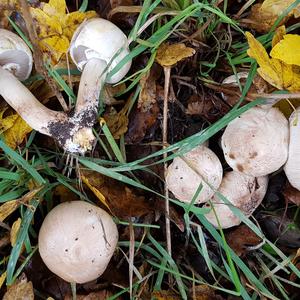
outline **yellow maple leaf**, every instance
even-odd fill
[[[246,37],[249,44],[249,48],[247,52],[249,56],[255,59],[259,65],[258,72],[262,78],[268,82],[272,85],[281,90],[285,89],[293,92],[300,91],[300,75],[299,68],[297,65],[297,58],[296,56],[295,61],[291,60],[289,61],[293,63],[289,64],[282,60],[274,57],[270,58],[268,54],[263,46],[260,42],[256,40],[252,34],[246,31]],[[275,48],[280,45],[281,41],[277,41],[276,45],[274,39]],[[286,46],[285,51],[288,52],[291,50]],[[277,39],[279,35],[277,35],[276,38]],[[284,38],[287,35],[283,35]],[[289,48],[291,45],[289,43]]]
[[[178,62],[182,60],[195,54],[195,50],[193,48],[187,47],[183,43],[173,44],[170,45],[166,43],[164,43],[158,48],[156,57],[156,61],[161,65],[165,67],[169,67],[174,65]]]
[[[40,46],[43,52],[51,56],[53,62],[55,65],[68,50],[70,42],[74,32],[77,28],[85,19],[89,19],[97,16],[95,11],[82,12],[78,11],[70,13],[66,13],[66,4],[65,0],[51,0],[47,3],[42,4],[41,8],[31,8],[31,13],[36,23],[37,33],[40,40]]]
[[[16,115],[17,117],[14,122],[13,126],[11,127],[3,133],[4,138],[7,145],[13,149],[16,149],[24,140],[28,133],[32,132],[32,128],[18,115]]]

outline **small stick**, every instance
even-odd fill
[[[168,122],[167,124],[168,118],[168,96],[170,83],[170,79],[171,67],[165,67],[164,65],[164,74],[165,78],[164,91],[164,97],[163,118],[163,148],[165,149],[167,146],[167,142]],[[165,212],[166,232],[167,250],[169,255],[172,256],[171,236],[170,221],[170,216],[169,197],[169,193],[168,188],[166,182],[165,183],[165,199],[166,197],[165,206]],[[168,163],[164,162],[164,176],[166,179],[167,171],[167,164]],[[166,159],[167,157],[167,153],[163,153],[163,158]]]
[[[54,91],[56,96],[62,107],[65,112],[68,111],[68,107],[63,97],[55,83],[53,79],[49,76],[47,71],[44,66],[43,58],[43,54],[39,47],[38,41],[39,41],[33,21],[30,11],[29,3],[25,0],[18,0],[22,13],[28,32],[30,40],[32,44],[33,50],[33,56],[35,64],[35,67],[38,73],[39,73],[43,76],[50,87]]]

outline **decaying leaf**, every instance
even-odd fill
[[[128,118],[127,113],[128,109],[128,105],[125,105],[122,109],[122,110],[118,112],[112,107],[110,107],[108,111],[104,114],[103,118],[104,118],[109,129],[115,139],[120,139],[121,136],[127,132],[128,128]]]
[[[20,206],[20,204],[19,200],[14,200],[6,202],[0,206],[0,221],[2,222],[11,214]]]
[[[90,183],[88,178],[82,175],[81,174],[81,179],[83,183],[87,185],[88,187],[100,201],[103,204],[109,209],[110,209],[108,204],[107,203],[105,196],[95,187]]]
[[[153,207],[141,196],[136,195],[134,191],[130,189],[124,184],[111,178],[105,176],[96,172],[91,171],[81,170],[81,177],[83,176],[88,179],[89,185],[93,187],[93,194],[95,189],[104,197],[106,202],[109,207],[111,212],[115,215],[120,218],[140,217],[149,213],[153,211]]]
[[[226,235],[226,239],[229,245],[234,251],[238,256],[243,256],[249,252],[250,247],[252,247],[257,246],[260,242],[261,244],[261,240],[248,226],[244,225],[241,225],[231,231]]]
[[[170,67],[174,65],[178,62],[195,54],[195,50],[193,48],[187,47],[183,43],[173,44],[169,45],[171,44],[164,43],[159,47],[157,51],[156,60],[161,66],[166,67]]]
[[[1,134],[10,128],[13,127],[15,122],[18,117],[18,115],[16,114],[11,115],[4,117],[3,117],[6,111],[7,111],[7,107],[5,107],[5,108],[1,110],[0,115],[0,134]]]
[[[11,246],[14,247],[16,243],[17,238],[19,231],[21,223],[21,218],[19,218],[13,223],[10,234],[10,238]]]
[[[279,58],[270,58],[268,54],[262,44],[254,38],[252,34],[246,31],[246,36],[249,44],[249,48],[247,52],[249,56],[255,59],[259,65],[258,72],[262,78],[272,85],[281,90],[286,89],[293,92],[296,92],[300,90],[300,69],[297,65],[299,62],[299,57],[295,56],[294,62],[289,57],[289,62],[293,62],[292,64],[288,64],[281,60],[279,55],[276,56]],[[281,48],[281,41],[277,42],[273,49]],[[300,44],[300,40],[296,39],[297,42],[296,45],[292,44],[299,49],[298,41]],[[292,49],[286,48],[285,50],[286,52],[293,51]],[[285,43],[286,46],[291,46],[291,42],[289,43]],[[282,58],[287,59],[286,56]],[[286,37],[287,35],[282,36]]]
[[[7,145],[13,149],[16,149],[24,140],[28,133],[29,133],[33,130],[32,129],[18,114],[17,117],[12,127],[11,127],[3,133],[4,138]]]
[[[126,142],[130,143],[134,143],[139,142],[144,138],[148,130],[156,123],[159,111],[159,107],[157,101],[157,93],[158,93],[156,81],[158,77],[157,71],[153,68],[143,76],[140,81],[141,90],[140,92],[137,106],[134,108],[130,116],[130,120],[129,125],[128,132],[126,136]]]
[[[215,293],[215,289],[207,285],[202,284],[204,285],[199,285],[190,290],[190,299],[195,300],[222,300],[223,298]]]
[[[156,291],[152,292],[151,297],[151,299],[160,300],[180,300],[181,298],[180,296],[173,291],[171,290],[159,290],[161,291]]]
[[[55,196],[59,197],[60,202],[64,202],[69,201],[73,199],[76,199],[77,195],[75,193],[65,186],[61,184],[61,185],[56,186],[53,192]]]
[[[5,281],[6,277],[6,271],[2,273],[0,277],[0,290],[2,286]]]
[[[271,28],[277,19],[282,13],[286,9],[293,3],[296,1],[294,0],[266,0],[261,4],[254,4],[251,8],[251,12],[249,18],[252,22],[248,25],[252,28],[261,33],[267,33]],[[299,13],[300,5],[298,5],[292,12],[281,21],[281,24],[285,23],[292,15],[296,18],[299,17]]]
[[[8,287],[8,289],[4,296],[3,295],[3,300],[14,300],[18,299],[27,300],[34,300],[34,294],[32,282],[27,282],[27,278],[24,274],[20,276],[20,277],[12,286]]]
[[[36,23],[37,32],[40,39],[40,45],[42,50],[50,56],[54,64],[55,64],[59,61],[63,54],[67,53],[69,47],[69,43],[76,28],[85,20],[97,16],[96,12],[94,11],[83,12],[77,11],[70,13],[66,13],[67,6],[65,0],[51,0],[47,3],[41,3],[41,8],[31,8],[31,13]]]
[[[217,121],[220,117],[226,114],[229,110],[229,106],[225,105],[223,101],[221,101],[217,98],[212,95],[204,96],[202,96],[194,94],[189,98],[188,102],[188,106],[186,112],[189,115],[196,115],[200,116],[209,122],[213,122]]]
[[[114,294],[111,292],[107,290],[101,290],[103,291],[93,292],[87,295],[77,295],[76,299],[79,300],[103,300],[110,299]],[[72,296],[69,295],[65,297],[64,300],[72,300]],[[113,298],[116,299],[120,299],[119,297],[117,298]]]
[[[6,28],[8,24],[8,18],[7,18],[12,12],[16,10],[18,11],[19,9],[18,1],[16,0],[0,0],[0,28]]]
[[[300,206],[300,191],[295,188],[288,183],[285,187],[283,191],[283,194],[285,198],[285,200],[289,202],[298,205],[296,206]]]
[[[0,208],[0,221],[2,222],[19,207],[23,204],[27,204],[41,189],[41,187],[39,187],[29,192],[19,199],[8,201],[1,205]]]

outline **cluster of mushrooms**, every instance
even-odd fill
[[[221,139],[221,145],[226,162],[233,169],[223,176],[222,166],[218,158],[209,148],[201,145],[181,157],[176,157],[169,166],[166,179],[168,188],[179,201],[190,203],[200,185],[203,185],[199,195],[195,200],[195,204],[206,203],[204,205],[212,209],[205,215],[208,221],[216,227],[229,228],[241,224],[241,219],[232,211],[233,206],[239,209],[245,216],[249,217],[261,203],[267,190],[268,176],[283,167],[289,181],[293,187],[300,190],[300,145],[299,141],[300,131],[299,119],[300,115],[300,107],[295,110],[288,121],[278,109],[269,105],[262,105],[250,109],[239,117],[229,123],[224,132]],[[224,197],[229,201],[223,201]]]
[[[34,129],[55,139],[66,152],[82,154],[91,149],[95,139],[92,130],[93,126],[97,120],[99,96],[104,83],[117,83],[125,76],[131,65],[131,60],[124,64],[116,73],[109,76],[111,71],[119,62],[129,54],[127,37],[118,27],[105,19],[95,18],[82,23],[78,28],[72,39],[70,49],[70,55],[77,68],[82,71],[75,110],[71,113],[61,112],[50,110],[37,100],[33,94],[20,82],[27,79],[31,74],[33,63],[31,51],[22,39],[16,34],[4,29],[0,29],[0,94],[13,109]],[[70,201],[58,205],[47,215],[41,227],[39,235],[39,251],[42,259],[51,271],[65,280],[72,283],[84,283],[98,278],[105,270],[115,250],[118,240],[118,232],[117,227],[110,215],[100,208],[83,201]]]

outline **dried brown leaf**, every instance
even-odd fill
[[[170,67],[174,65],[178,62],[195,54],[196,51],[193,48],[187,47],[183,43],[173,44],[169,45],[171,44],[164,43],[159,47],[157,51],[156,60],[161,66],[166,67]]]
[[[105,176],[96,172],[91,171],[81,170],[81,174],[88,179],[89,183],[102,194],[105,198],[106,202],[110,209],[113,214],[120,218],[140,217],[149,213],[153,211],[153,207],[142,196],[138,196],[134,191],[129,188],[124,184],[111,178]]]
[[[291,203],[293,203],[297,205],[298,206],[300,206],[300,191],[295,188],[288,183],[285,188],[283,192],[283,194],[285,198],[285,200]]]
[[[190,296],[192,300],[222,300],[223,298],[215,293],[215,290],[207,285],[198,285],[200,286],[195,286],[194,288],[190,290]]]
[[[179,300],[182,298],[173,291],[171,290],[162,290],[160,291],[156,291],[152,292],[151,297],[151,299],[160,300]]]
[[[229,245],[235,252],[238,256],[244,256],[249,251],[249,247],[253,247],[258,245],[261,241],[261,240],[249,227],[245,225],[242,225],[237,227],[231,231],[226,235],[226,239]]]
[[[135,107],[131,113],[129,125],[128,132],[126,136],[126,141],[129,143],[136,143],[141,141],[145,136],[148,130],[156,123],[159,111],[159,107],[157,101],[157,93],[158,91],[156,82],[157,78],[157,74],[155,68],[153,68],[141,78],[140,83],[141,89],[138,101],[137,107]]]
[[[112,295],[113,297],[113,293],[107,290],[101,290],[103,291],[93,292],[87,295],[77,295],[76,299],[79,300],[104,300],[109,299]],[[68,295],[65,298],[64,296],[64,300],[72,300],[72,296]],[[120,299],[119,296],[118,298],[114,298],[116,299]]]
[[[34,294],[32,282],[27,282],[27,279],[24,274],[23,277],[21,274],[21,278],[16,281],[13,285],[9,287],[7,291],[3,297],[3,300],[19,300],[17,299],[24,300],[34,300]]]

